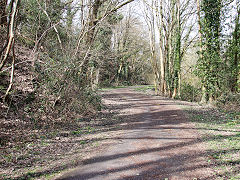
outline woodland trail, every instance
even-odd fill
[[[183,112],[174,101],[164,98],[153,96],[143,94],[135,91],[130,88],[122,88],[109,91],[103,93],[105,103],[113,106],[119,109],[124,116],[128,119],[128,123],[122,125],[124,134],[120,137],[117,137],[118,143],[111,146],[97,154],[94,158],[87,159],[83,165],[57,179],[68,180],[85,180],[89,179],[100,180],[118,180],[129,179],[136,180],[147,179],[151,180],[160,179],[169,180],[214,179],[214,174],[205,156],[205,149],[201,139],[192,123],[188,122],[187,118]]]

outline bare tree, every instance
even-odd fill
[[[160,82],[159,67],[157,61],[156,42],[156,38],[155,19],[154,2],[155,1],[151,1],[151,5],[147,4],[148,5],[144,5],[144,17],[146,22],[148,26],[149,34],[149,41],[151,52],[151,62],[154,76],[154,80],[155,92],[157,95],[159,92],[159,80]]]
[[[151,5],[147,2],[144,2],[148,8],[148,11],[152,13],[156,17],[148,20],[148,24],[153,28],[148,31],[155,33],[156,28],[158,32],[159,52],[158,58],[157,65],[161,67],[157,70],[160,75],[159,80],[159,89],[161,94],[166,94],[171,97],[174,98],[181,95],[181,63],[185,54],[187,49],[194,40],[196,36],[192,36],[191,33],[193,32],[194,24],[194,20],[195,10],[193,7],[192,0],[165,0],[157,1],[153,0]],[[157,24],[157,28],[153,25]],[[150,38],[151,40],[154,38]],[[155,38],[154,41],[155,44]]]

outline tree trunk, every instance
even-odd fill
[[[159,53],[160,65],[160,73],[161,77],[160,82],[160,91],[163,95],[166,94],[166,82],[165,75],[166,77],[165,70],[166,65],[164,54],[164,41],[163,30],[163,26],[162,28],[164,21],[163,23],[162,12],[162,1],[160,1],[159,13],[156,13],[156,18],[158,23],[159,39],[160,43],[159,41],[159,49],[160,49],[159,51],[160,55]]]
[[[151,11],[150,18],[147,20],[150,20],[146,23],[148,23],[149,33],[150,44],[151,54],[151,62],[154,76],[154,80],[155,92],[157,94],[159,94],[158,90],[160,89],[158,88],[159,82],[159,75],[157,61],[156,57],[156,53],[155,36],[155,27],[154,22],[155,24],[155,19],[153,13],[153,9],[151,9]],[[152,7],[154,2],[152,0]]]
[[[89,8],[89,18],[88,31],[86,35],[86,40],[87,48],[88,46],[91,50],[91,47],[93,44],[95,33],[96,28],[98,21],[98,16],[100,8],[104,1],[99,0],[95,0],[91,8]],[[83,61],[82,70],[82,74],[86,76],[85,82],[90,82],[87,75],[88,74],[88,70],[89,66],[88,67],[90,56],[89,52],[88,54],[84,62]]]
[[[176,98],[177,94],[178,94],[179,80],[179,76],[181,69],[181,32],[180,15],[180,0],[177,0],[176,20],[177,22],[176,35],[175,33],[176,39],[176,50],[175,54],[174,71],[174,80],[173,78],[174,84],[174,91],[172,97],[172,98]]]
[[[203,57],[203,47],[202,43],[203,45],[202,32],[201,18],[200,14],[201,12],[200,5],[200,0],[196,0],[197,8],[198,23],[199,29],[198,33],[199,35],[200,48],[199,51],[201,60]],[[204,83],[202,83],[202,94],[201,103],[205,104],[208,100],[207,95],[206,88]]]
[[[240,39],[238,38],[240,38],[239,31],[240,24],[239,23],[240,9],[238,9],[238,12],[237,17],[235,21],[235,27],[233,35],[234,49],[234,58],[233,67],[234,65],[233,69],[235,70],[234,73],[233,78],[233,82],[231,86],[231,91],[233,92],[237,92],[238,88],[238,84],[239,70],[239,57],[240,59],[239,54],[239,48],[240,42],[239,44]]]
[[[95,71],[95,73],[92,73],[95,75],[92,75],[92,89],[93,91],[97,90],[97,89],[99,85],[99,81],[100,69],[98,66]]]
[[[15,31],[14,30],[15,20],[17,12],[18,4],[19,1],[17,0],[15,1],[14,1],[11,12],[12,12],[11,15],[11,19],[9,20],[8,31],[8,42],[6,47],[6,51],[4,55],[1,57],[0,66],[0,71],[1,71],[5,64],[7,60],[9,54],[11,50],[14,40]]]

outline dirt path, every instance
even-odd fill
[[[109,104],[120,110],[123,117],[128,119],[128,123],[121,124],[124,134],[116,138],[118,143],[100,152],[95,157],[84,161],[83,165],[57,179],[68,180],[81,179],[107,180],[134,179],[138,180],[143,179],[166,179],[170,180],[199,179],[214,179],[213,172],[207,162],[204,151],[204,147],[198,134],[192,124],[188,122],[183,112],[173,101],[162,98],[141,94],[129,88],[125,88],[108,91],[104,93],[104,100],[106,104]]]

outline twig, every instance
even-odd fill
[[[27,61],[23,61],[15,64],[15,67],[20,64],[22,64],[28,62],[32,62],[34,60],[25,60]],[[0,72],[4,72],[7,71],[12,68],[12,67],[13,66],[9,67],[5,69],[4,69]]]
[[[106,11],[103,16],[99,17],[100,18],[93,20],[98,23],[95,24],[97,25],[92,26],[89,30],[84,32],[84,33],[79,35],[79,38],[76,50],[74,56],[76,56],[80,45],[81,40],[83,39],[86,33],[87,33],[93,29],[101,22],[109,15],[114,12],[115,12],[119,9],[128,4],[134,1],[135,0],[129,0],[125,2],[109,11]]]

